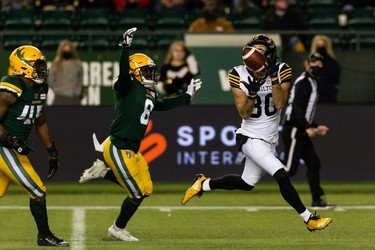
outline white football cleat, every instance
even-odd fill
[[[103,171],[108,171],[108,168],[106,167],[104,162],[98,159],[93,163],[92,167],[89,168],[85,170],[80,178],[79,183],[84,183],[88,181],[88,180],[95,179],[101,177],[100,175],[102,172]]]
[[[116,230],[114,227],[114,225],[113,225],[109,228],[108,229],[108,236],[114,238],[116,238],[123,241],[138,241],[138,239],[134,237],[125,229]]]

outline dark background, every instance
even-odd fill
[[[220,139],[220,130],[226,126],[239,126],[241,121],[234,106],[184,106],[165,112],[152,112],[153,126],[150,133],[158,133],[163,135],[167,141],[167,149],[164,153],[149,164],[153,179],[157,182],[172,181],[191,181],[195,174],[201,172],[213,177],[230,173],[241,173],[243,169],[236,164],[211,164],[208,160],[202,163],[198,160],[193,164],[177,165],[176,155],[178,151],[204,151],[209,153],[228,151],[235,155],[237,154],[235,146],[225,146]],[[374,180],[375,173],[374,164],[375,157],[373,144],[375,136],[375,106],[357,105],[320,105],[317,111],[316,122],[329,126],[330,130],[326,137],[317,137],[313,139],[322,162],[321,180],[332,181],[359,181]],[[113,107],[47,107],[47,117],[55,141],[60,153],[60,170],[51,181],[78,181],[83,170],[91,166],[97,158],[103,159],[101,153],[95,151],[92,141],[92,135],[95,131],[100,142],[108,136],[108,130],[113,117]],[[42,179],[46,180],[48,168],[48,155],[33,131],[29,139],[34,151],[29,157]],[[193,129],[194,143],[188,147],[183,147],[177,143],[177,128],[187,125]],[[201,126],[212,126],[216,132],[216,137],[204,146],[198,145],[199,135],[198,131]],[[305,180],[305,166],[301,166],[295,180]],[[271,179],[268,175],[264,179]]]

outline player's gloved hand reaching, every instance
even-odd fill
[[[191,96],[191,100],[192,99],[194,95],[201,87],[202,82],[201,79],[193,79],[189,82],[191,83],[188,85],[186,93]]]
[[[125,33],[124,31],[123,37],[123,41],[118,45],[121,46],[130,47],[133,39],[133,34],[137,29],[138,28],[134,27],[130,29],[128,29]]]
[[[58,152],[54,143],[53,143],[51,147],[47,149],[50,158],[49,159],[49,164],[48,177],[46,178],[50,179],[55,175],[59,167],[58,160]]]
[[[278,69],[276,63],[271,65],[264,64],[265,67],[268,74],[271,78],[272,82],[272,85],[277,84],[279,83],[278,78]]]
[[[256,98],[257,93],[262,85],[264,84],[265,80],[264,78],[254,78],[252,81],[250,77],[248,77],[248,82],[242,81],[239,82],[241,83],[247,88],[248,92],[248,98],[253,100],[254,99]]]

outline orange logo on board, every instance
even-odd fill
[[[159,133],[148,133],[151,131],[153,124],[152,120],[150,120],[147,127],[146,132],[146,136],[142,139],[139,151],[142,154],[148,164],[154,160],[164,153],[167,147],[167,141],[163,135]]]

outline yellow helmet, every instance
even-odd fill
[[[141,53],[137,53],[132,55],[129,57],[129,68],[130,66],[129,74],[140,82],[140,83],[145,85],[156,84],[156,66],[153,60],[146,55]]]
[[[21,75],[36,82],[36,83],[41,84],[47,79],[48,75],[48,70],[44,55],[42,53],[39,49],[33,46],[29,45],[25,45],[17,48],[12,52],[9,58],[10,66],[10,70],[12,74],[17,75]]]

